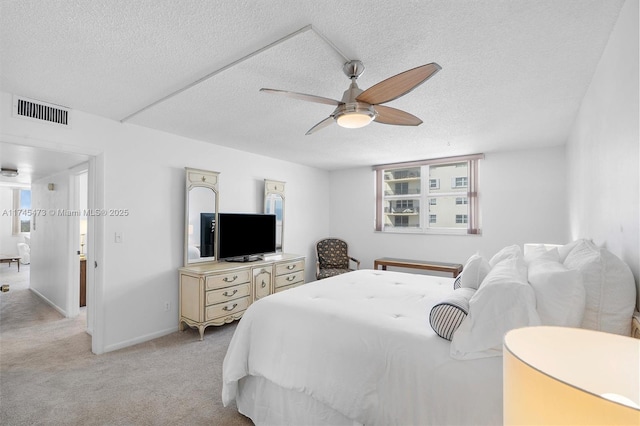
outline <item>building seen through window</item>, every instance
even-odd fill
[[[478,233],[477,220],[477,160],[483,157],[481,154],[457,159],[453,158],[440,160],[426,160],[422,162],[414,162],[409,165],[397,164],[375,167],[377,191],[376,206],[376,231],[428,232],[439,231]],[[421,209],[421,205],[426,207]]]

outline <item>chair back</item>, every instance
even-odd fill
[[[349,269],[348,245],[344,240],[333,238],[328,238],[318,241],[316,244],[316,250],[317,258],[319,263],[320,269]]]

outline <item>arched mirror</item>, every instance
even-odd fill
[[[264,214],[276,214],[276,252],[283,252],[284,217],[285,185],[285,182],[266,179],[265,180]]]
[[[189,168],[185,168],[186,177],[185,220],[184,265],[206,262],[211,262],[217,260],[217,251],[215,227],[217,219],[219,196],[218,187],[219,173],[210,171]]]

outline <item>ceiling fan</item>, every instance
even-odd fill
[[[364,66],[360,60],[352,60],[344,64],[343,71],[351,81],[350,86],[344,93],[341,101],[313,95],[281,90],[262,88],[263,92],[283,95],[291,98],[336,106],[331,115],[317,124],[307,131],[307,136],[335,122],[342,127],[349,128],[358,128],[366,126],[372,121],[384,124],[394,125],[417,126],[421,124],[422,120],[404,111],[386,106],[380,105],[393,100],[406,94],[430,78],[442,68],[436,63],[430,63],[405,71],[380,82],[364,91],[357,86],[356,80],[364,72]]]

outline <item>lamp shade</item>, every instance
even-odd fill
[[[513,330],[506,334],[504,339],[503,388],[504,425],[640,425],[640,340],[618,335],[590,330],[558,327],[527,327]]]
[[[360,128],[365,126],[369,124],[374,119],[374,115],[368,112],[353,112],[349,113],[346,113],[337,117],[337,122],[341,127],[348,128]]]
[[[82,235],[86,235],[87,233],[87,219],[81,219],[80,222],[80,234]]]

